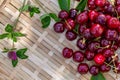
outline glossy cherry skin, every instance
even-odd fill
[[[79,25],[78,33],[81,34],[82,34],[85,29],[86,29],[86,25],[85,24],[83,25]]]
[[[115,40],[118,35],[117,31],[115,30],[108,29],[105,33],[105,37],[106,39],[112,41],[110,40]]]
[[[115,3],[117,6],[120,5],[120,0],[115,0]]]
[[[98,42],[92,42],[88,44],[88,49],[92,52],[98,51],[96,50],[100,47],[100,43]]]
[[[100,43],[102,47],[110,46],[111,45],[111,41],[108,40],[104,38],[100,40]]]
[[[114,53],[114,52],[111,48],[107,48],[103,50],[103,56],[108,57],[112,56]]]
[[[104,30],[102,26],[98,24],[94,24],[90,29],[91,32],[94,37],[100,37],[103,33]]]
[[[99,65],[102,65],[104,63],[105,59],[105,58],[101,53],[97,53],[99,54],[96,54],[94,58],[94,62]]]
[[[84,61],[84,55],[81,51],[77,51],[75,52],[74,52],[73,56],[73,60],[76,62],[80,62]]]
[[[86,11],[83,12],[77,15],[76,19],[77,23],[82,24],[86,23],[88,20],[88,12]]]
[[[116,65],[117,69],[117,73],[120,73],[120,62],[117,62]]]
[[[87,4],[89,9],[92,10],[96,8],[95,1],[96,0],[88,0],[88,4]]]
[[[100,71],[102,72],[106,72],[110,71],[111,67],[106,65],[107,64],[102,64],[100,67]]]
[[[65,29],[65,27],[63,23],[62,22],[58,22],[54,24],[54,31],[58,33],[63,33]]]
[[[99,69],[98,66],[94,65],[92,67],[91,65],[89,72],[93,75],[97,75],[99,73]]]
[[[117,29],[119,27],[120,23],[118,19],[114,17],[111,17],[107,22],[108,27],[112,29]]]
[[[75,9],[70,9],[69,13],[69,17],[73,19],[75,19],[77,15],[77,10]]]
[[[95,4],[100,7],[103,7],[105,4],[106,0],[95,0]]]
[[[65,26],[67,30],[73,30],[75,28],[75,24],[74,20],[69,18],[69,20],[68,18],[65,22]]]
[[[67,47],[65,47],[62,52],[63,57],[66,58],[71,58],[73,54],[73,50]]]
[[[81,63],[79,64],[77,69],[80,74],[86,74],[89,70],[88,64],[84,63]]]
[[[86,49],[86,42],[84,38],[81,38],[77,40],[77,47],[82,50]]]
[[[99,14],[96,19],[96,23],[100,24],[101,25],[105,25],[106,24],[106,20],[107,20],[105,15],[103,14]]]
[[[63,19],[67,19],[69,16],[68,12],[64,10],[60,11],[58,15],[59,17],[59,18]]]
[[[95,10],[90,10],[88,14],[89,15],[89,19],[92,21],[95,21],[98,15],[98,12],[94,11]]]
[[[87,28],[83,31],[82,35],[86,38],[84,39],[89,39],[93,38],[93,35],[91,33],[89,28]]]
[[[85,56],[88,61],[90,61],[94,59],[95,53],[88,50],[85,51]]]
[[[77,34],[75,32],[71,31],[67,31],[65,35],[68,40],[72,41],[76,39],[77,38]]]

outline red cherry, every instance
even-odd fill
[[[94,11],[95,10],[90,10],[88,16],[89,14],[89,18],[92,22],[93,21],[97,18],[98,15],[98,12]]]
[[[77,62],[82,62],[84,59],[84,55],[81,51],[77,51],[75,52],[74,52],[73,56],[73,60]]]
[[[73,54],[73,50],[69,48],[65,47],[62,52],[64,58],[71,58]]]
[[[99,65],[102,65],[104,63],[105,59],[105,57],[100,53],[98,53],[94,58],[95,63]]]
[[[65,25],[66,29],[71,30],[73,30],[75,28],[75,24],[74,20],[73,20],[69,18],[69,20],[68,18],[65,22]]]
[[[95,0],[95,4],[100,7],[103,7],[105,4],[106,0]]]
[[[85,63],[80,63],[78,66],[78,72],[81,74],[86,74],[88,72],[89,68],[87,64]]]

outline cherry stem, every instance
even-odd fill
[[[115,69],[116,67],[113,66],[105,62],[104,62],[106,65],[111,67]]]

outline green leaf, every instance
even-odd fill
[[[18,59],[16,60],[12,60],[12,63],[13,67],[16,67],[18,63]]]
[[[38,15],[40,12],[40,11],[38,7],[31,7],[33,8],[33,12],[37,13]]]
[[[12,25],[8,24],[7,25],[5,29],[6,32],[13,32],[13,28],[14,28]]]
[[[31,18],[32,17],[33,17],[35,13],[38,14],[40,13],[40,11],[38,7],[30,6],[29,9],[30,14],[29,12]]]
[[[85,8],[88,0],[81,0],[77,6],[76,9],[79,11],[83,11]]]
[[[13,35],[12,40],[15,42],[17,42],[17,38],[14,36]]]
[[[29,56],[25,55],[25,53],[27,50],[27,48],[22,48],[24,49],[19,49],[16,53],[19,58],[22,59],[27,59],[28,57]]]
[[[22,37],[26,35],[20,32],[13,32],[13,34],[12,32],[13,36],[18,37]]]
[[[56,22],[60,21],[60,20],[55,13],[49,13],[50,17],[54,19]]]
[[[102,73],[97,74],[99,75],[93,76],[92,76],[90,80],[106,80]]]
[[[0,35],[0,39],[3,39],[8,37],[9,33],[5,33]]]
[[[64,10],[69,11],[70,7],[70,0],[58,0],[59,8],[60,6],[61,10]]]
[[[4,48],[5,49],[1,52],[6,53],[10,50],[9,49],[5,48]]]
[[[46,28],[50,25],[51,19],[49,15],[47,14],[45,14],[41,16],[40,19],[42,24],[42,28]]]
[[[29,7],[28,3],[27,5],[24,6],[19,9],[19,11],[23,11],[21,12],[25,11],[28,11]]]
[[[34,12],[31,12],[29,13],[31,18],[32,17],[34,16]]]

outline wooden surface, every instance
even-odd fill
[[[20,18],[18,23],[17,28],[22,28],[21,32],[22,32],[28,35],[24,38],[20,38],[20,40],[16,43],[16,47],[21,48],[28,47],[29,51],[28,49],[27,55],[29,55],[29,58],[26,60],[20,60],[18,66],[15,68],[12,67],[11,62],[7,57],[7,54],[5,54],[1,53],[2,50],[4,46],[9,47],[11,46],[11,41],[7,42],[5,42],[9,40],[0,41],[0,80],[90,80],[90,76],[91,76],[89,73],[85,75],[81,75],[76,71],[78,63],[76,63],[71,59],[64,59],[61,54],[62,49],[66,46],[73,49],[74,51],[79,49],[75,46],[76,41],[73,42],[67,41],[64,35],[66,33],[60,34],[56,34],[53,30],[53,24],[56,22],[52,21],[51,25],[47,29],[43,29],[41,28],[41,24],[39,20],[39,16],[46,13],[51,12],[53,12],[57,14],[60,10],[57,3],[57,0],[39,0],[36,5],[36,3],[35,0],[30,0],[31,4],[34,5],[39,6],[42,14],[36,15],[32,18],[30,18],[28,13],[23,13]],[[13,24],[15,20],[19,13],[18,9],[22,6],[22,1],[24,0],[0,0],[0,35],[3,31],[4,32],[5,25],[8,23]],[[106,73],[104,74],[107,79],[108,80],[115,80],[115,75],[112,71],[108,73]],[[73,5],[70,7],[74,7],[76,2],[74,0],[70,0],[72,1],[71,5]],[[88,62],[87,62],[90,66],[92,64]]]

